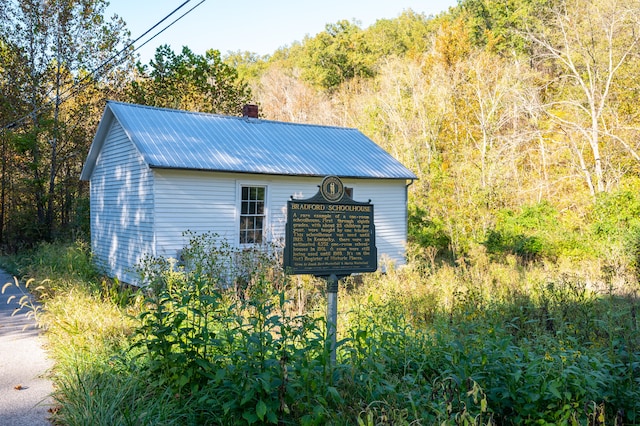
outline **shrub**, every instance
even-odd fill
[[[522,207],[517,213],[511,210],[504,210],[499,213],[494,228],[487,231],[484,244],[488,252],[494,254],[511,253],[526,261],[544,258],[552,258],[558,255],[554,239],[554,235],[558,234],[558,214],[548,203],[543,202],[535,205]]]
[[[232,423],[241,418],[248,423],[277,423],[281,418],[313,412],[322,417],[320,412],[335,395],[327,385],[328,359],[321,323],[309,315],[294,315],[283,288],[287,283],[285,276],[278,276],[278,268],[259,254],[231,250],[229,245],[211,233],[198,236],[194,235],[183,251],[184,264],[180,266],[159,260],[148,260],[140,270],[146,282],[152,283],[153,288],[146,300],[146,309],[141,313],[133,350],[138,367],[158,388],[167,388],[177,395],[196,395],[204,403],[201,421],[213,414],[222,423]],[[230,278],[236,286],[228,285]],[[230,267],[230,260],[237,261]]]
[[[409,207],[408,227],[409,231],[409,241],[422,247],[435,247],[439,253],[447,253],[450,249],[450,239],[442,225],[435,220],[429,219],[428,213],[422,208],[412,203]]]

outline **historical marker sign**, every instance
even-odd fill
[[[374,272],[377,268],[377,252],[375,244],[374,207],[371,203],[356,202],[346,194],[341,180],[334,176],[327,176],[323,181],[317,194],[310,199],[288,201],[284,264],[292,274],[310,274],[318,276],[327,276],[332,275],[341,276],[364,272]]]

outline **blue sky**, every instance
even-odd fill
[[[395,18],[408,9],[428,15],[437,14],[457,4],[457,0],[253,0],[237,1],[207,0],[140,50],[143,63],[147,63],[159,45],[170,44],[174,51],[179,51],[183,45],[187,45],[196,53],[201,54],[211,48],[220,50],[223,54],[232,51],[249,51],[263,55],[272,53],[280,47],[289,45],[295,41],[301,41],[306,35],[313,36],[325,29],[325,25],[345,19],[350,21],[357,20],[363,29],[383,18]],[[141,35],[186,0],[111,0],[106,15],[118,14],[126,21],[134,39]],[[198,4],[201,0],[192,0],[163,24],[169,23],[192,7]],[[140,41],[145,40],[159,30],[161,26]]]

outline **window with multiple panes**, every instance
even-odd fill
[[[240,233],[240,244],[261,244],[263,241],[263,229],[265,221],[265,187],[259,186],[241,186]]]

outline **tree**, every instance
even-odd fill
[[[336,124],[331,104],[326,94],[316,88],[309,85],[295,75],[295,71],[291,72],[279,67],[271,66],[261,77],[257,86],[256,97],[261,107],[261,113],[268,119],[281,121],[332,125]]]
[[[223,62],[219,51],[211,49],[206,52],[204,56],[195,54],[186,45],[180,54],[174,53],[169,46],[165,45],[157,48],[154,59],[147,65],[138,64],[138,78],[132,81],[127,95],[131,101],[146,105],[204,112],[238,115],[242,110],[242,106],[251,100],[251,92],[247,84],[239,78],[236,69]]]
[[[0,39],[0,118],[0,171],[0,245],[5,239],[5,227],[9,201],[8,195],[11,185],[10,179],[14,174],[9,172],[13,169],[14,155],[10,138],[10,134],[15,125],[8,118],[22,115],[26,113],[26,105],[21,96],[20,89],[25,84],[24,77],[19,71],[26,60],[16,45],[6,43],[4,39]]]
[[[523,28],[541,28],[545,23],[548,17],[546,12],[559,0],[461,0],[459,8],[452,13],[457,18],[464,18],[471,33],[475,46],[486,48],[492,51],[505,56],[522,55],[529,55],[531,51],[531,41],[524,35]]]
[[[301,49],[296,49],[297,55],[297,65],[302,71],[302,78],[327,90],[333,90],[346,81],[358,77],[372,77],[374,73],[375,57],[372,55],[363,31],[354,23],[343,20],[333,24],[328,24],[325,31],[312,38],[305,39]]]
[[[387,58],[393,56],[404,57],[413,59],[418,58],[430,49],[432,40],[431,36],[434,30],[434,24],[435,20],[413,11],[410,9],[404,11],[397,19],[380,19],[363,32],[363,37],[373,57],[376,61],[382,58]]]
[[[10,195],[14,201],[6,204],[17,207],[11,214],[23,216],[34,232],[17,240],[50,239],[56,230],[61,231],[61,200],[67,190],[61,186],[64,172],[78,167],[68,168],[68,161],[78,162],[86,154],[90,138],[77,139],[70,136],[78,126],[94,126],[98,118],[93,115],[89,121],[85,115],[71,115],[65,104],[88,86],[95,85],[99,81],[108,81],[108,74],[118,68],[118,62],[111,62],[127,34],[124,30],[124,22],[116,17],[108,22],[102,17],[108,4],[105,0],[10,0],[0,3],[0,40],[15,49],[21,59],[10,72],[20,81],[18,97],[10,102],[14,105],[11,113],[3,117],[3,125],[9,124],[13,129],[7,137],[15,155],[15,167],[21,174],[21,182]],[[103,96],[84,100],[90,104],[103,102]],[[70,198],[79,199],[83,196],[79,193]]]
[[[615,146],[621,147],[628,156],[639,162],[636,124],[628,114],[626,121],[620,112],[623,107],[628,107],[625,92],[638,87],[637,76],[629,70],[636,70],[640,64],[640,9],[635,0],[566,0],[551,11],[552,19],[544,29],[529,33],[529,38],[540,47],[541,51],[538,58],[556,78],[552,90],[548,90],[546,112],[556,124],[559,137],[565,140],[574,154],[581,172],[592,195],[606,191],[612,179],[607,174],[607,170],[613,171],[618,157]]]
[[[247,51],[238,51],[234,52],[228,52],[223,58],[224,63],[233,68],[238,72],[238,79],[249,82],[254,82],[258,80],[262,72],[266,71],[269,58],[268,55],[263,56]]]

